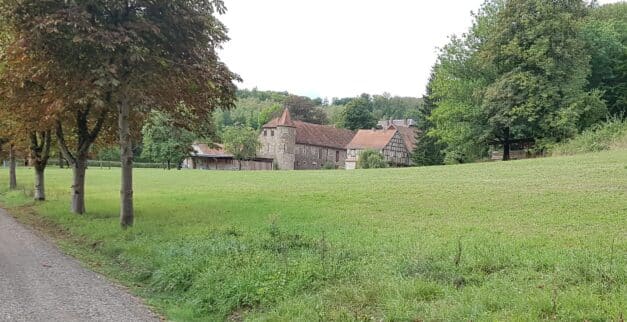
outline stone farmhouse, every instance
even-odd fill
[[[382,129],[363,130],[359,130],[352,140],[347,146],[347,152],[346,169],[355,169],[361,152],[369,149],[379,151],[392,166],[408,166],[412,165],[411,154],[416,145],[416,132],[415,128],[407,126],[386,123],[387,127]]]
[[[263,126],[259,135],[261,146],[254,159],[242,161],[235,160],[232,154],[226,152],[220,144],[209,145],[194,142],[192,155],[183,162],[183,168],[213,170],[270,170],[277,169],[282,170],[321,169],[325,167],[340,169],[355,169],[360,153],[368,149],[379,151],[392,166],[410,166],[412,162],[410,156],[416,144],[416,133],[413,120],[392,120],[379,122],[379,126],[385,126],[381,129],[360,130],[356,133],[349,130],[336,128],[332,126],[315,124],[292,120],[289,112],[286,108],[280,117],[274,119]]]
[[[346,146],[353,138],[355,133],[349,130],[336,128],[332,126],[314,124],[300,121],[292,121],[289,110],[285,109],[281,116],[272,120],[263,126],[259,138],[262,146],[258,153],[260,158],[272,158],[276,167],[281,170],[316,169],[320,169],[326,166],[338,169],[344,168],[347,155]]]

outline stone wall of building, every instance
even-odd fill
[[[263,128],[259,136],[259,140],[261,144],[261,148],[258,152],[258,157],[271,158],[275,158],[277,142],[277,132],[276,128]]]
[[[278,139],[275,151],[275,161],[277,166],[279,170],[295,170],[295,158],[296,136],[296,128],[292,127],[280,126],[276,128],[277,130]]]
[[[295,155],[295,169],[321,169],[327,164],[332,166],[335,168],[340,169],[345,167],[346,153],[346,149],[338,149],[308,145],[296,144]]]
[[[258,156],[264,158],[271,158],[275,160],[275,166],[281,170],[295,170],[295,151],[296,129],[292,127],[279,126],[275,128],[264,128],[259,136],[261,147],[258,153]]]

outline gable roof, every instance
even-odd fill
[[[298,144],[311,145],[323,147],[328,147],[338,149],[345,149],[348,143],[350,143],[355,135],[353,131],[345,129],[341,129],[331,126],[314,124],[300,121],[293,121],[294,125],[296,128],[296,143]]]
[[[214,146],[210,148],[207,144],[201,143],[194,143],[192,146],[193,152],[192,150],[192,155],[201,157],[222,158],[231,158],[234,156],[231,154],[226,152],[222,144],[213,144]]]
[[[263,128],[276,128],[277,126],[294,127],[295,127],[294,123],[291,118],[291,116],[288,109],[286,108],[285,108],[281,116],[273,119],[264,125]]]
[[[403,139],[405,145],[407,149],[410,153],[413,153],[417,143],[417,139],[416,137],[419,132],[419,130],[415,128],[412,127],[398,126],[391,125],[389,129],[392,128],[398,130],[401,135]]]
[[[391,140],[397,131],[398,130],[394,129],[376,130],[359,130],[347,146],[347,149],[375,149],[380,150],[384,148]]]
[[[278,120],[277,125],[280,126],[294,127],[294,124],[291,119],[291,116],[288,109],[286,108],[285,108],[281,116]]]

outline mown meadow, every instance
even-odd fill
[[[19,169],[22,191],[2,192],[0,202],[19,218],[53,236],[64,250],[85,262],[88,266],[126,285],[168,318],[177,321],[248,320],[252,321],[453,320],[622,320],[627,313],[627,150],[542,159],[421,168],[343,171],[255,172],[170,171],[138,168],[135,173],[136,227],[123,232],[118,225],[119,170],[90,168],[87,175],[87,215],[79,216],[69,214],[70,169],[47,169],[48,202],[33,204],[28,196],[32,182],[32,169]],[[0,182],[7,182],[7,171],[0,172]]]

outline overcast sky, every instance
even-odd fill
[[[436,60],[437,48],[446,44],[449,35],[466,32],[471,24],[470,12],[480,7],[482,0],[265,0],[225,0],[229,12],[220,18],[229,29],[231,41],[224,46],[221,57],[231,69],[243,78],[240,88],[258,88],[262,90],[288,91],[295,94],[324,98],[356,96],[362,93],[379,94],[385,92],[402,96],[421,96],[424,92],[431,68]],[[618,2],[610,0],[601,0],[600,3]]]

